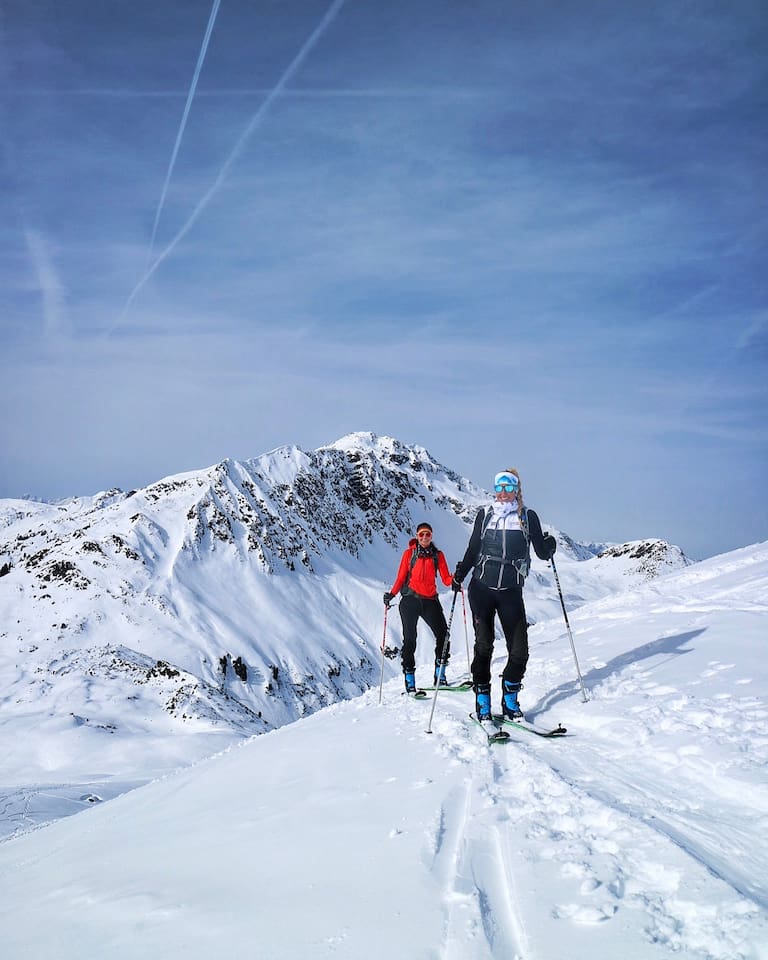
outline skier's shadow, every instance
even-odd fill
[[[665,655],[666,660],[688,653],[693,652],[693,648],[684,645],[706,631],[706,627],[679,634],[660,638],[617,656],[601,667],[590,670],[583,678],[587,690],[625,668],[646,659]],[[560,685],[544,696],[529,713],[532,720],[537,714],[548,710],[562,700],[572,697],[575,692],[581,695],[579,682],[577,678]],[[658,666],[666,661],[661,660]]]

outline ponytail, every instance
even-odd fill
[[[513,475],[518,479],[517,502],[517,508],[518,516],[522,524],[523,521],[524,507],[522,491],[522,485],[519,473],[516,468],[506,468],[506,472],[507,472]]]

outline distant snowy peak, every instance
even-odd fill
[[[577,561],[607,560],[614,561],[614,566],[622,569],[626,575],[636,575],[641,579],[650,579],[688,565],[694,562],[687,557],[679,547],[657,538],[634,541],[618,544],[575,541],[565,533],[543,522],[543,529],[555,536],[558,542],[558,557],[564,556]]]
[[[229,497],[229,514],[258,538],[259,528],[267,534],[267,548],[274,541],[273,532],[302,543],[308,557],[319,555],[334,546],[356,557],[361,546],[378,536],[393,546],[400,535],[411,530],[415,521],[414,510],[448,510],[469,524],[485,493],[432,458],[424,448],[407,445],[397,440],[368,433],[356,433],[308,453],[295,446],[278,448],[256,459],[240,463],[228,461],[213,468],[211,487],[215,499],[222,507]],[[288,557],[297,553],[289,543]],[[309,559],[301,558],[306,567]]]
[[[417,444],[406,444],[399,440],[388,436],[379,436],[370,432],[356,432],[345,436],[331,444],[317,450],[318,455],[324,451],[342,451],[357,461],[363,458],[376,460],[384,466],[409,469],[419,474],[432,475],[432,479],[440,475],[463,492],[470,493],[478,499],[488,496],[484,491],[433,458],[427,449]],[[424,485],[430,490],[430,483],[428,479]]]
[[[371,432],[353,432],[326,446],[319,448],[318,452],[325,450],[336,450],[361,456],[369,455],[384,463],[388,462],[399,465],[409,464],[414,469],[449,474],[454,480],[459,481],[460,477],[435,460],[424,447],[414,444],[406,444],[399,440],[388,436],[379,436]]]
[[[646,579],[653,579],[661,575],[686,566],[694,562],[685,556],[681,548],[659,539],[647,539],[607,547],[598,554],[599,559],[613,559],[622,558],[629,562],[633,572],[644,575]]]
[[[350,451],[359,452],[371,452],[378,455],[382,455],[404,446],[401,442],[393,438],[386,436],[381,437],[371,431],[357,431],[346,435],[329,444],[325,445],[319,449],[333,449],[346,452]]]
[[[564,554],[575,560],[588,560],[597,556],[610,545],[606,544],[587,544],[574,540],[569,536],[563,532],[544,523],[543,527],[545,531],[550,533],[555,536],[558,542],[558,548],[560,555]]]

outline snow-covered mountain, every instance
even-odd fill
[[[138,491],[115,490],[56,503],[0,500],[0,677],[5,692],[0,742],[5,754],[6,825],[44,820],[65,796],[73,809],[89,791],[109,796],[248,735],[265,732],[378,684],[382,635],[382,591],[392,584],[400,554],[418,521],[429,520],[451,566],[462,556],[476,511],[490,496],[433,459],[424,448],[361,432],[309,453],[286,446],[244,463],[228,460],[206,469],[169,477]],[[544,523],[559,539],[558,567],[569,608],[610,595],[688,563],[679,549],[657,540],[617,546],[580,544]],[[530,620],[537,621],[561,615],[549,567],[535,559],[525,596]],[[466,671],[464,626],[454,629],[454,664]],[[388,647],[399,647],[399,623],[391,616]],[[387,679],[400,673],[395,655],[384,664]],[[427,664],[432,643],[422,642],[418,654]],[[98,768],[90,768],[92,753],[99,754]]]
[[[337,960],[436,960],[764,960],[768,953],[768,673],[763,650],[768,631],[768,547],[767,542],[678,570],[573,610],[571,620],[590,702],[582,702],[561,617],[531,627],[532,656],[521,700],[529,717],[544,727],[561,721],[569,735],[553,742],[519,731],[503,746],[488,747],[482,732],[467,719],[472,693],[439,695],[430,736],[425,732],[431,703],[404,699],[398,677],[385,684],[381,706],[376,688],[108,802],[0,844],[0,919],[4,956],[12,960],[161,957],[166,960],[333,958]],[[105,746],[118,735],[105,733],[90,748],[91,771],[106,770]],[[51,762],[62,747],[54,738],[49,743]],[[26,730],[40,722],[39,702]],[[155,743],[144,734],[148,756]]]

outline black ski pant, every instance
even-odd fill
[[[493,590],[473,577],[468,589],[468,596],[472,613],[475,635],[474,656],[472,664],[472,675],[474,684],[489,684],[491,680],[491,660],[493,651],[495,614],[498,614],[506,642],[508,659],[502,675],[503,679],[512,682],[520,682],[524,676],[529,656],[526,615],[523,600],[522,587],[514,587],[503,590]]]
[[[411,672],[415,670],[415,655],[417,639],[417,624],[420,617],[427,623],[435,637],[435,659],[440,660],[447,631],[447,624],[441,604],[437,598],[427,598],[416,595],[401,596],[399,607],[403,632],[402,663],[403,672]],[[449,655],[449,648],[446,652],[446,662]]]

